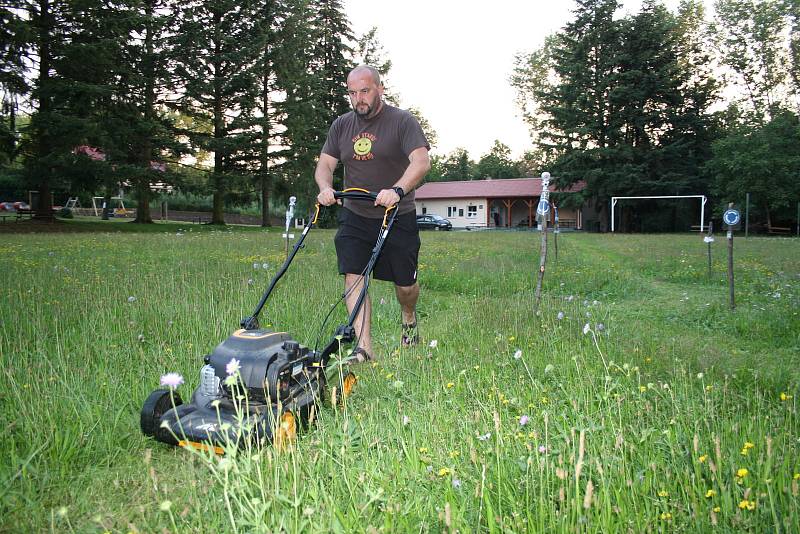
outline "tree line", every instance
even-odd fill
[[[0,146],[3,186],[21,184],[39,191],[38,215],[48,216],[52,191],[104,191],[107,198],[115,194],[122,182],[135,188],[138,222],[149,222],[152,184],[166,182],[213,194],[213,223],[223,223],[223,202],[239,195],[259,195],[266,225],[270,195],[309,186],[308,176],[332,118],[348,109],[343,80],[357,61],[352,48],[353,36],[339,0],[7,0],[0,9],[0,88],[3,94]]]
[[[50,191],[114,195],[122,183],[135,189],[138,222],[149,222],[153,184],[165,183],[213,197],[213,222],[222,224],[224,203],[258,200],[267,225],[271,198],[313,196],[312,171],[330,121],[349,109],[344,83],[347,72],[358,63],[371,63],[386,76],[392,67],[373,30],[358,38],[353,34],[339,0],[7,0],[0,8],[0,191],[37,189],[40,215],[50,215]],[[795,0],[717,0],[714,20],[708,20],[702,1],[683,0],[674,14],[656,0],[645,0],[637,13],[619,17],[619,0],[576,0],[570,21],[532,53],[518,54],[510,79],[536,149],[515,160],[500,139],[476,163],[463,148],[433,159],[428,181],[515,178],[550,170],[563,186],[585,180],[584,198],[603,214],[612,195],[710,194],[720,206],[752,194],[755,214],[768,223],[789,218],[800,193],[798,90],[800,83],[800,4]],[[412,107],[433,145],[437,134],[418,109]],[[386,77],[388,101],[398,105],[400,98]],[[633,210],[622,223],[636,224]]]
[[[793,210],[800,198],[800,123],[798,117],[800,65],[800,3],[795,0],[717,0],[714,19],[709,21],[702,1],[682,0],[675,14],[655,0],[644,0],[638,13],[618,18],[619,0],[576,0],[572,20],[531,54],[519,54],[511,81],[517,90],[520,105],[536,146],[537,158],[565,185],[586,181],[585,195],[607,219],[610,196],[711,194],[718,210],[730,201],[743,202],[747,193],[752,193],[754,214],[769,225],[776,219],[793,220]],[[634,210],[623,214],[631,218]]]

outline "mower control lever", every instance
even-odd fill
[[[259,326],[258,318],[254,316],[250,316],[243,319],[240,324],[241,327],[246,330],[258,330]]]

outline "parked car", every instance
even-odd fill
[[[426,229],[443,230],[448,231],[452,229],[452,224],[449,220],[437,215],[426,214],[416,216],[417,223],[420,230]]]

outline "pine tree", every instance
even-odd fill
[[[191,142],[198,147],[214,153],[214,166],[211,175],[213,198],[212,224],[224,224],[223,206],[226,190],[234,178],[243,174],[242,159],[252,144],[252,134],[247,127],[253,123],[247,112],[260,92],[255,66],[257,56],[263,53],[262,43],[253,37],[257,34],[253,27],[258,19],[258,11],[251,2],[237,2],[233,0],[195,0],[182,3],[177,20],[177,34],[174,41],[176,53],[176,75],[180,85],[181,96],[178,108],[185,114],[210,123],[212,127],[211,134],[197,130],[189,132]]]
[[[160,169],[165,159],[176,159],[186,150],[178,140],[175,126],[171,120],[167,106],[173,94],[173,50],[168,38],[173,19],[169,14],[175,6],[174,0],[131,0],[125,7],[121,6],[120,13],[128,23],[122,63],[125,74],[119,78],[115,93],[113,115],[115,123],[112,133],[115,149],[121,164],[118,168],[120,174],[134,185],[137,200],[136,223],[152,223],[150,210],[151,182],[164,180],[164,174]]]
[[[352,49],[346,44],[354,39],[339,0],[313,0],[309,2],[307,46],[295,57],[302,65],[296,63],[287,77],[280,84],[286,96],[280,107],[284,115],[285,130],[281,135],[281,143],[286,149],[278,153],[285,159],[280,169],[284,179],[280,187],[286,196],[293,195],[309,204],[316,195],[316,188],[313,178],[315,163],[323,145],[329,126],[337,116],[346,113],[350,109],[346,94],[346,77],[354,65],[350,60]],[[340,171],[335,177],[337,188],[341,183]],[[332,212],[327,210],[325,216],[329,216]]]
[[[37,217],[52,219],[51,192],[54,186],[64,187],[63,181],[75,167],[74,147],[85,144],[101,147],[107,138],[105,125],[107,108],[102,105],[111,91],[118,72],[116,68],[120,38],[116,25],[103,23],[110,21],[111,11],[99,0],[84,0],[79,2],[60,0],[39,0],[35,1],[20,1],[15,8],[26,15],[29,57],[38,62],[36,70],[32,73],[33,87],[31,94],[34,109],[22,149],[26,175],[30,184],[38,190]]]
[[[281,131],[285,131],[285,124],[290,105],[285,105],[289,93],[294,99],[302,90],[307,78],[304,49],[308,41],[308,9],[306,0],[277,0],[263,4],[258,25],[256,29],[263,52],[256,65],[261,91],[260,97],[256,102],[257,111],[254,115],[257,135],[254,139],[258,163],[257,177],[261,204],[262,226],[270,226],[269,208],[277,173],[288,153],[271,148],[281,144]]]
[[[717,86],[711,74],[711,58],[702,52],[708,38],[701,7],[695,2],[687,1],[682,4],[680,20],[655,0],[646,0],[638,14],[615,20],[613,16],[618,4],[610,0],[581,0],[571,21],[535,55],[518,58],[513,80],[530,125],[544,129],[538,147],[544,158],[555,156],[552,169],[562,186],[585,180],[587,185],[583,195],[594,200],[602,218],[611,195],[675,194],[706,191],[699,177],[713,134],[713,124],[707,112],[716,97]]]
[[[0,165],[10,164],[17,156],[17,118],[19,97],[28,94],[30,88],[25,77],[25,63],[28,25],[20,15],[19,2],[13,1],[0,8],[0,93],[2,93],[2,103],[0,107]]]

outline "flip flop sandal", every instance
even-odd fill
[[[417,345],[419,341],[419,336],[418,327],[415,314],[415,319],[413,323],[405,324],[407,323],[402,323],[402,329],[401,346],[406,347]]]
[[[362,363],[372,361],[372,356],[368,353],[361,347],[358,347],[352,351],[350,355],[350,363]]]

